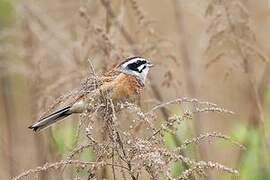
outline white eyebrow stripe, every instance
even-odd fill
[[[145,59],[137,57],[138,58],[135,58],[124,63],[122,66],[125,67],[129,64],[131,64],[139,60],[143,60],[141,61],[145,60]]]
[[[140,71],[142,71],[143,67],[144,69],[145,64],[143,64],[139,66],[138,69]]]

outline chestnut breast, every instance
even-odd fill
[[[143,86],[134,76],[123,74],[119,74],[114,81],[114,83],[112,93],[112,100],[117,101],[121,101],[133,99],[137,97],[140,93]]]

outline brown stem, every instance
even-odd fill
[[[120,32],[123,36],[127,43],[132,47],[135,42],[132,37],[122,24],[120,24],[117,20],[116,22],[116,26],[119,28]],[[158,101],[162,102],[163,100],[162,96],[157,86],[153,83],[151,83],[151,89],[155,97]],[[116,17],[116,16],[110,5],[111,4],[106,1],[108,0],[100,0],[102,4],[106,10],[108,15],[113,16],[111,17]],[[169,115],[167,111],[163,106],[160,110],[164,119],[168,119],[169,117]],[[184,162],[183,165],[185,169],[188,169],[189,167],[189,165]],[[133,53],[137,54],[139,53],[136,49],[132,48],[133,52]],[[177,145],[181,146],[182,143],[178,138]],[[149,77],[150,81],[152,79],[150,75]],[[182,150],[181,154],[184,155],[184,153]]]
[[[123,143],[120,135],[118,131],[116,132],[117,134],[118,143],[120,146],[125,159],[127,160],[127,155],[125,151]],[[126,161],[126,162],[128,166],[128,170],[129,169],[132,180],[137,180],[137,177],[139,176],[135,176],[132,172],[132,168],[130,160]]]
[[[260,160],[264,161],[267,166],[269,167],[270,165],[267,159],[269,159],[268,151],[267,150],[269,149],[270,145],[268,142],[268,138],[264,128],[264,118],[263,109],[260,96],[259,95],[258,88],[255,86],[254,77],[252,76],[251,67],[248,56],[245,52],[241,44],[238,39],[234,38],[234,44],[235,44],[243,63],[243,67],[245,74],[246,74],[250,92],[250,98],[254,107],[253,106],[254,113],[250,116],[252,124],[258,126],[264,142],[262,151],[263,150],[266,157]],[[237,37],[236,26],[233,22],[230,16],[228,7],[229,8],[230,8],[226,1],[221,1],[223,2],[223,6],[225,10],[227,20],[229,24],[230,30],[235,37]]]
[[[186,33],[184,19],[183,15],[181,11],[181,6],[180,1],[174,0],[175,14],[175,15],[177,26],[178,33],[180,37],[179,36],[180,49],[179,51],[181,54],[183,62],[183,75],[186,88],[188,95],[192,97],[196,97],[197,93],[196,88],[196,82],[193,76],[192,71],[193,73],[192,65],[192,61],[188,52],[188,50],[185,37]],[[194,118],[194,126],[196,134],[197,135],[201,134],[201,129],[202,125],[200,120],[200,116],[197,114],[195,114],[193,120]],[[205,160],[208,157],[206,148],[203,144],[199,146],[199,156],[203,157]],[[207,173],[209,179],[212,179],[209,173]]]
[[[119,29],[124,38],[127,42],[129,44],[134,44],[134,41],[128,32],[124,27],[122,24],[117,21],[115,23],[116,25]],[[107,0],[100,0],[100,1],[105,8],[107,12],[107,16],[111,16],[113,19],[117,16],[116,15],[113,10],[109,1]]]
[[[26,34],[23,44],[27,47],[29,47],[28,52],[25,58],[29,60],[27,65],[28,65],[30,69],[36,70],[34,76],[35,74],[35,81],[30,83],[30,86],[29,91],[31,96],[29,102],[32,102],[30,106],[31,118],[33,118],[29,124],[34,121],[38,118],[38,111],[36,98],[39,97],[40,89],[37,85],[38,83],[36,82],[40,82],[40,72],[35,63],[29,63],[31,62],[35,62],[32,60],[34,55],[35,50],[34,49],[35,45],[35,41],[33,37],[34,37],[28,22],[25,22],[26,26],[25,25],[26,30]],[[47,154],[45,153],[44,152],[44,139],[39,135],[35,135],[34,138],[34,144],[36,151],[35,155],[36,157],[35,158],[38,164],[43,164],[46,162],[46,158]],[[41,180],[45,180],[46,178],[46,173],[42,172],[39,177]],[[34,100],[34,101],[31,100],[35,99]]]
[[[8,166],[8,171],[10,179],[15,175],[14,163],[13,156],[13,143],[12,139],[13,135],[12,131],[14,130],[13,121],[14,121],[15,109],[14,111],[15,106],[14,106],[12,97],[11,96],[10,92],[12,92],[11,89],[10,81],[7,74],[8,74],[6,70],[4,68],[0,71],[5,75],[0,76],[0,82],[2,89],[2,93],[4,106],[3,107],[5,108],[6,118],[5,117],[6,123],[5,121],[6,127],[6,135],[4,135],[4,136],[6,140],[6,150],[7,154],[4,156],[7,158],[6,163],[7,168]],[[1,60],[1,56],[0,58]]]

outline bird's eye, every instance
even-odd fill
[[[144,68],[144,64],[147,64],[147,61],[145,60],[139,59],[137,60],[132,62],[132,60],[128,65],[127,63],[127,68],[130,70],[138,72],[142,72],[142,71],[145,67]]]
[[[137,62],[136,60],[136,65],[141,66],[139,65],[146,64],[146,61],[144,60],[138,60]]]
[[[144,60],[142,60],[140,64],[145,64],[147,62]]]

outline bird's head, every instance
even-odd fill
[[[134,76],[144,84],[148,73],[150,68],[153,66],[148,60],[141,57],[132,57],[127,59],[118,66],[118,71],[122,73]]]

